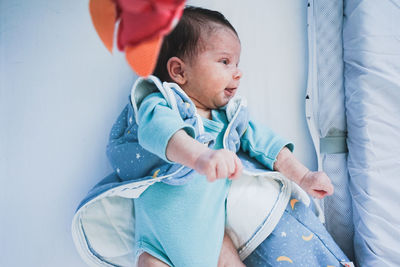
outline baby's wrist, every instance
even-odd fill
[[[304,170],[303,174],[299,175],[300,177],[299,181],[298,179],[298,183],[302,188],[302,185],[304,185],[306,180],[307,180],[310,174],[312,174],[312,170],[311,172],[309,169],[305,169],[307,170]]]
[[[193,164],[194,166],[198,165],[198,163],[204,160],[209,157],[210,153],[214,152],[213,151],[213,150],[205,146],[204,147],[204,148],[199,149],[195,154],[193,158]]]

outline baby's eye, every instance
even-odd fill
[[[230,64],[229,63],[229,60],[227,59],[221,59],[220,62],[226,65]]]

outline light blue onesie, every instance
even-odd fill
[[[207,181],[205,176],[198,174],[185,185],[177,186],[159,182],[151,186],[135,201],[136,232],[137,250],[146,252],[172,266],[182,267],[187,266],[194,267],[217,266],[225,225],[225,201],[230,183],[229,179],[220,179],[211,183]],[[214,149],[222,148],[223,134],[228,123],[224,111],[213,110],[212,114],[213,120],[203,119],[205,131],[217,137]]]

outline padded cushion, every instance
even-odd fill
[[[349,150],[348,167],[351,178],[350,183],[350,188],[352,196],[355,228],[355,253],[360,266],[400,266],[400,227],[399,199],[400,191],[399,181],[400,165],[400,144],[399,140],[400,124],[400,0],[366,0],[362,1],[354,0],[346,0],[345,5],[345,15],[343,35],[344,47],[346,112],[348,127],[348,146]]]

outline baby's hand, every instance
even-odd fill
[[[299,184],[303,189],[313,197],[321,199],[328,195],[332,195],[334,191],[334,188],[329,177],[323,172],[312,172],[310,171],[306,173],[302,179]]]
[[[241,175],[243,167],[241,162],[237,155],[231,151],[225,149],[215,150],[210,149],[200,155],[195,162],[194,169],[201,174],[206,175],[207,179],[211,182],[215,181],[216,179],[223,178],[235,179]]]

